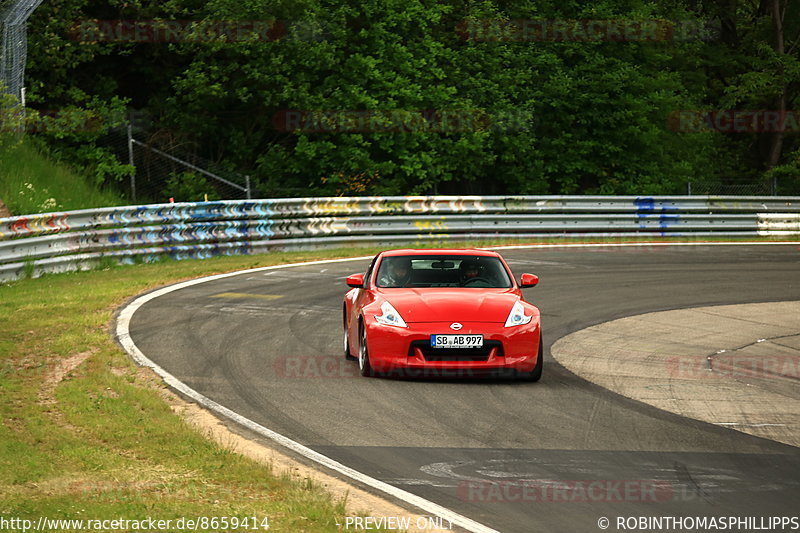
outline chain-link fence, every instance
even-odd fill
[[[701,195],[724,196],[730,195],[747,196],[766,196],[775,195],[774,184],[766,182],[754,183],[728,183],[720,181],[695,181],[687,183],[687,195]]]
[[[0,23],[2,40],[0,54],[0,82],[3,86],[3,90],[14,96],[24,105],[24,79],[27,56],[27,20],[35,9],[41,4],[43,0],[9,0],[0,4]]]
[[[149,134],[143,129],[129,126],[111,130],[99,141],[99,145],[113,153],[120,162],[131,165],[134,170],[122,184],[122,192],[133,203],[193,202],[201,201],[249,199],[258,194],[251,184],[249,177],[218,163],[199,156],[191,147],[159,134]]]

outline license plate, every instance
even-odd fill
[[[436,348],[479,348],[483,346],[483,335],[463,335],[465,334],[455,335],[450,334],[446,335],[431,335],[431,347]]]

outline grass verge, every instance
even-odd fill
[[[47,212],[122,205],[125,201],[115,193],[97,188],[88,182],[86,178],[76,173],[67,166],[51,160],[40,152],[33,141],[25,139],[0,151],[0,198],[6,205],[13,215],[23,215]]]
[[[47,276],[0,286],[0,516],[36,520],[40,517],[68,519],[177,519],[183,517],[268,517],[272,531],[337,531],[345,512],[344,503],[335,501],[314,482],[293,480],[209,440],[172,411],[163,398],[164,386],[148,372],[136,367],[113,341],[108,328],[114,310],[131,296],[160,285],[209,274],[275,264],[364,254],[363,250],[350,249],[308,253],[279,253],[262,256],[234,257],[109,268],[97,271]],[[126,531],[118,527],[107,531]]]

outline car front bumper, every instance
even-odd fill
[[[367,341],[370,363],[375,371],[383,373],[402,373],[412,377],[430,375],[450,375],[466,377],[500,371],[530,372],[536,366],[541,338],[539,321],[535,319],[528,324],[520,326],[506,327],[501,323],[463,322],[460,330],[454,331],[449,327],[453,322],[411,323],[405,328],[383,325],[373,321],[367,322]],[[430,339],[433,334],[455,334],[481,334],[484,338],[484,349],[467,349],[461,348],[443,349],[430,347]]]

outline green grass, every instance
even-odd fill
[[[120,196],[110,191],[101,190],[67,166],[51,160],[38,149],[32,140],[26,139],[0,150],[0,198],[14,215],[22,215],[38,213],[120,205],[126,203]]]
[[[280,263],[363,254],[363,250],[352,249],[309,253],[286,253],[117,267],[87,272],[52,275],[0,285],[0,515],[34,519],[43,516],[58,518],[137,519],[148,517],[163,519],[198,516],[268,516],[273,531],[337,531],[336,521],[341,523],[346,509],[313,482],[292,479],[212,441],[173,412],[163,398],[163,384],[135,366],[114,342],[109,330],[113,311],[133,295],[157,286],[202,275]],[[86,359],[59,381],[53,379],[54,371],[69,358]]]

